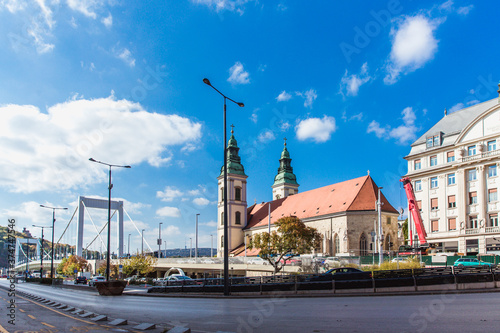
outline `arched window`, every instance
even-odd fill
[[[221,195],[220,193],[221,203],[224,199],[224,187],[221,187]]]
[[[363,233],[360,238],[359,249],[360,247],[360,254],[361,256],[365,256],[368,255],[367,250],[367,240],[365,234]]]
[[[235,201],[241,201],[241,187],[235,187]]]
[[[221,215],[221,220],[220,224],[223,225],[224,225],[224,212],[222,212]]]
[[[387,251],[391,250],[390,245],[392,242],[391,235],[389,234],[388,233],[385,239],[384,249]]]
[[[334,241],[334,255],[335,255],[340,252],[340,242],[338,234],[335,234]]]
[[[221,239],[221,246],[219,247],[223,248],[224,246],[224,236],[222,236]]]
[[[240,212],[236,212],[235,215],[235,224],[237,225],[241,225],[241,214]]]

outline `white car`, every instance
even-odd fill
[[[105,282],[106,280],[107,279],[103,276],[95,276],[88,282],[90,283],[88,283],[90,287],[95,287],[96,282]]]
[[[391,262],[403,262],[407,261],[407,259],[402,257],[396,257],[392,259]]]
[[[258,265],[267,265],[268,263],[269,262],[259,257],[254,257],[256,258],[251,258],[247,259],[247,264]]]

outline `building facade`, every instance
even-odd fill
[[[246,245],[254,234],[276,230],[275,222],[286,216],[296,216],[309,226],[316,228],[323,236],[322,244],[315,252],[319,254],[331,256],[366,255],[372,254],[377,247],[372,236],[378,216],[377,207],[378,187],[369,175],[301,193],[291,164],[291,159],[285,142],[279,161],[280,165],[271,187],[273,200],[269,202],[256,203],[248,207],[246,199],[247,179],[241,159],[238,155],[239,149],[232,130],[228,146],[228,236],[229,252],[231,256],[256,256],[259,250],[249,250]],[[383,249],[387,251],[398,247],[398,212],[381,193],[382,211]],[[218,179],[219,196],[218,205],[218,230],[217,253],[219,257],[223,256],[224,205],[223,200],[223,169]]]
[[[455,112],[445,116],[429,130],[411,145],[410,154],[404,158],[408,161],[408,176],[412,181],[417,202],[427,234],[427,242],[436,247],[438,252],[457,252],[467,254],[500,254],[500,227],[498,223],[498,215],[500,207],[498,196],[499,185],[498,172],[500,165],[500,98],[481,103]]]

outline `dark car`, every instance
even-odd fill
[[[363,271],[355,268],[349,267],[342,267],[336,268],[331,269],[326,272],[316,276],[311,277],[307,281],[313,282],[320,281],[345,280],[363,280],[372,278],[371,272]]]
[[[87,278],[84,276],[79,276],[75,278],[74,283],[75,284],[80,284],[78,283],[87,284]]]

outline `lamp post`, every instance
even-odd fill
[[[105,165],[109,167],[109,174],[108,197],[108,224],[107,247],[107,256],[106,277],[106,281],[110,281],[110,260],[111,250],[110,245],[111,239],[110,241],[111,235],[111,225],[110,221],[111,217],[110,210],[111,212],[111,190],[113,186],[111,180],[111,171],[112,167],[131,168],[131,166],[127,165],[116,165],[110,164],[96,160],[92,158],[89,158],[89,161]]]
[[[128,256],[130,259],[130,238],[131,234],[128,234]]]
[[[159,247],[158,255],[158,259],[160,259],[161,255],[160,256],[161,250],[161,246],[162,242],[161,235],[161,225],[164,224],[160,222],[159,225],[159,237],[157,243]]]
[[[196,214],[196,224],[195,241],[195,263],[197,263],[198,253],[198,216],[201,214],[197,213],[199,214]]]
[[[223,198],[224,208],[223,221],[224,225],[223,234],[224,244],[223,242],[224,250],[224,295],[227,296],[230,294],[229,289],[229,269],[228,232],[227,213],[228,209],[227,204],[227,144],[226,121],[226,99],[227,99],[241,107],[244,107],[244,103],[237,102],[228,97],[223,94],[213,86],[207,78],[203,78],[203,82],[211,87],[216,91],[222,96],[224,100],[223,109],[223,115],[224,149],[223,151],[224,155],[223,159],[224,181],[224,191]]]
[[[56,219],[55,218],[55,210],[59,209],[62,210],[66,210],[69,208],[63,207],[53,207],[42,205],[39,207],[51,209],[53,210],[52,229],[52,236],[51,255],[51,278],[55,277],[54,276],[53,274],[54,272],[54,268],[53,270],[54,262],[53,264],[54,258],[54,228]]]
[[[144,242],[144,238],[143,234],[145,230],[146,229],[142,229],[141,234],[141,254],[143,257],[144,253],[143,246]]]
[[[209,235],[211,236],[211,247],[210,251],[211,255],[211,258],[213,258],[213,234]]]
[[[381,211],[381,207],[383,204],[381,201],[381,189],[384,187],[379,187],[378,190],[377,206],[378,214],[378,240],[379,242],[378,246],[379,254],[379,264],[380,266],[383,262],[383,257],[382,246],[384,238],[383,237],[382,224]]]
[[[190,250],[189,252],[190,256],[190,260],[192,257],[192,237],[190,237]]]
[[[51,227],[45,226],[41,226],[33,225],[33,227],[41,228],[42,230],[41,244],[40,265],[40,278],[43,278],[43,255],[44,235],[44,229],[47,228],[53,228]]]

